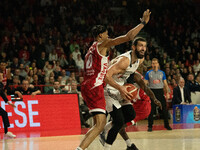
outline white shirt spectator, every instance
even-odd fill
[[[74,52],[72,52],[73,58],[76,62],[77,59],[79,54],[81,55],[81,54],[78,47],[76,47]]]
[[[55,49],[54,49],[52,53],[49,54],[49,61],[57,61],[58,60],[58,56]]]
[[[195,73],[196,74],[199,70],[200,72],[200,64],[198,59],[194,65],[193,64],[193,69]]]
[[[84,69],[84,61],[82,59],[80,54],[78,54],[77,59],[75,61],[76,65],[78,68],[79,69]]]

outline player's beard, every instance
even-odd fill
[[[144,55],[142,55],[139,53],[141,52],[136,49],[135,50],[135,55],[136,53],[137,58],[141,59],[144,58]]]

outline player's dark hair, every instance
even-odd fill
[[[101,25],[95,25],[92,29],[92,34],[95,39],[99,34],[100,34],[106,31],[107,29],[105,26]]]
[[[132,45],[136,45],[135,46],[139,43],[137,42],[140,41],[147,42],[145,38],[141,37],[137,37],[132,41]]]

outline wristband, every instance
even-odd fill
[[[147,24],[145,23],[147,22],[143,21],[140,23],[143,24],[145,26]]]

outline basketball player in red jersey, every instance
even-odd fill
[[[131,84],[133,84],[138,88],[138,92],[137,97],[136,99],[132,101],[134,110],[135,110],[136,114],[136,116],[133,121],[132,121],[128,123],[127,122],[127,126],[132,125],[134,125],[137,121],[142,120],[148,117],[151,111],[151,101],[149,96],[153,97],[152,98],[152,99],[156,99],[154,95],[149,88],[145,86],[143,81],[144,77],[138,72],[137,72],[133,75],[135,76],[134,78],[134,82],[132,82],[128,80]],[[144,92],[146,91],[148,94],[148,95]],[[141,89],[140,87],[141,85],[142,87]],[[144,88],[145,90],[145,91],[143,90]],[[140,83],[140,86],[139,85]]]
[[[151,102],[150,97],[154,102],[158,101],[155,96],[154,94],[149,87],[147,87],[144,81],[144,77],[138,72],[136,72],[130,76],[127,81],[127,82],[135,85],[139,90],[138,89],[138,94],[137,99],[133,101],[133,107],[136,113],[136,117],[130,122],[126,123],[127,126],[134,125],[137,121],[142,120],[148,117],[151,111]],[[138,150],[138,148],[132,143],[125,130],[125,128],[122,128],[119,133],[125,141],[127,145],[127,149],[125,150]]]
[[[91,143],[103,130],[106,123],[105,99],[104,94],[104,85],[103,85],[108,66],[108,59],[106,56],[107,52],[110,48],[112,46],[118,45],[122,43],[127,42],[134,39],[134,38],[144,26],[149,21],[151,12],[147,9],[143,14],[143,16],[141,20],[141,23],[134,28],[130,30],[127,34],[113,39],[108,38],[108,32],[107,30],[104,26],[98,25],[94,27],[93,26],[92,33],[95,39],[95,41],[89,49],[85,57],[84,70],[85,71],[84,80],[81,87],[81,92],[84,99],[93,116],[94,121],[94,125],[86,134],[84,138],[77,149],[75,150],[85,150]],[[131,97],[131,94],[126,91],[124,88],[123,93],[123,94],[128,96]]]

